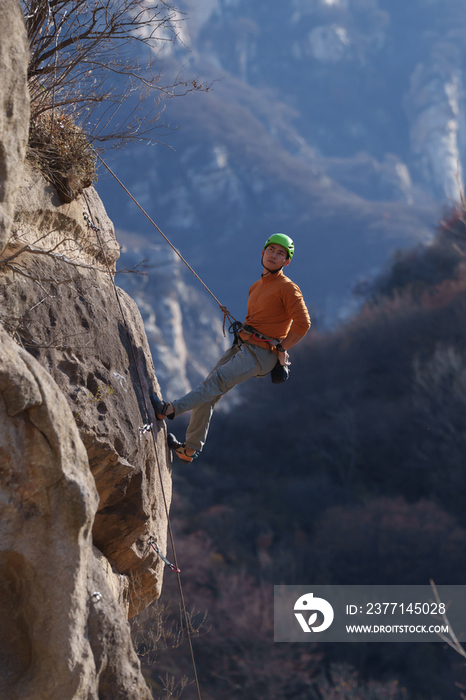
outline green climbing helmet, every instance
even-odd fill
[[[293,257],[294,251],[294,244],[291,238],[286,235],[282,233],[275,233],[270,236],[267,240],[264,245],[265,250],[270,244],[274,243],[283,247],[287,250],[290,261]]]

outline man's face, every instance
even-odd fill
[[[262,253],[263,257],[263,265],[270,270],[280,269],[282,267],[286,267],[291,262],[288,256],[287,250],[282,246],[273,242],[265,248]]]

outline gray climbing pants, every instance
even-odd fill
[[[197,387],[179,399],[171,402],[176,416],[192,409],[192,413],[186,436],[186,444],[189,448],[200,451],[204,446],[215,405],[221,397],[238,384],[252,377],[262,376],[271,372],[277,361],[277,357],[269,348],[262,348],[244,341],[240,346],[233,346],[222,356],[206,379]]]

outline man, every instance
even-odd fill
[[[184,443],[179,443],[173,435],[169,435],[168,444],[183,462],[192,462],[204,446],[214,408],[219,399],[233,387],[251,377],[265,376],[273,371],[278,362],[284,369],[290,364],[288,350],[298,343],[310,329],[310,318],[299,287],[283,274],[282,270],[290,264],[294,253],[294,243],[286,234],[276,233],[269,237],[264,246],[261,261],[263,269],[260,279],[250,287],[246,320],[244,324],[236,324],[242,328],[235,335],[235,343],[222,357],[207,378],[196,388],[181,398],[168,403],[160,400],[155,394],[150,397],[158,420],[171,419],[187,411],[193,410]]]

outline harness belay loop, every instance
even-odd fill
[[[253,336],[254,338],[263,342],[267,342],[279,348],[280,348],[280,340],[265,335],[261,333],[255,329],[251,326],[243,323],[239,321],[235,321],[230,325],[229,332],[234,334],[235,339],[234,344],[237,344],[239,341],[244,342],[239,336],[239,332],[243,331]]]

